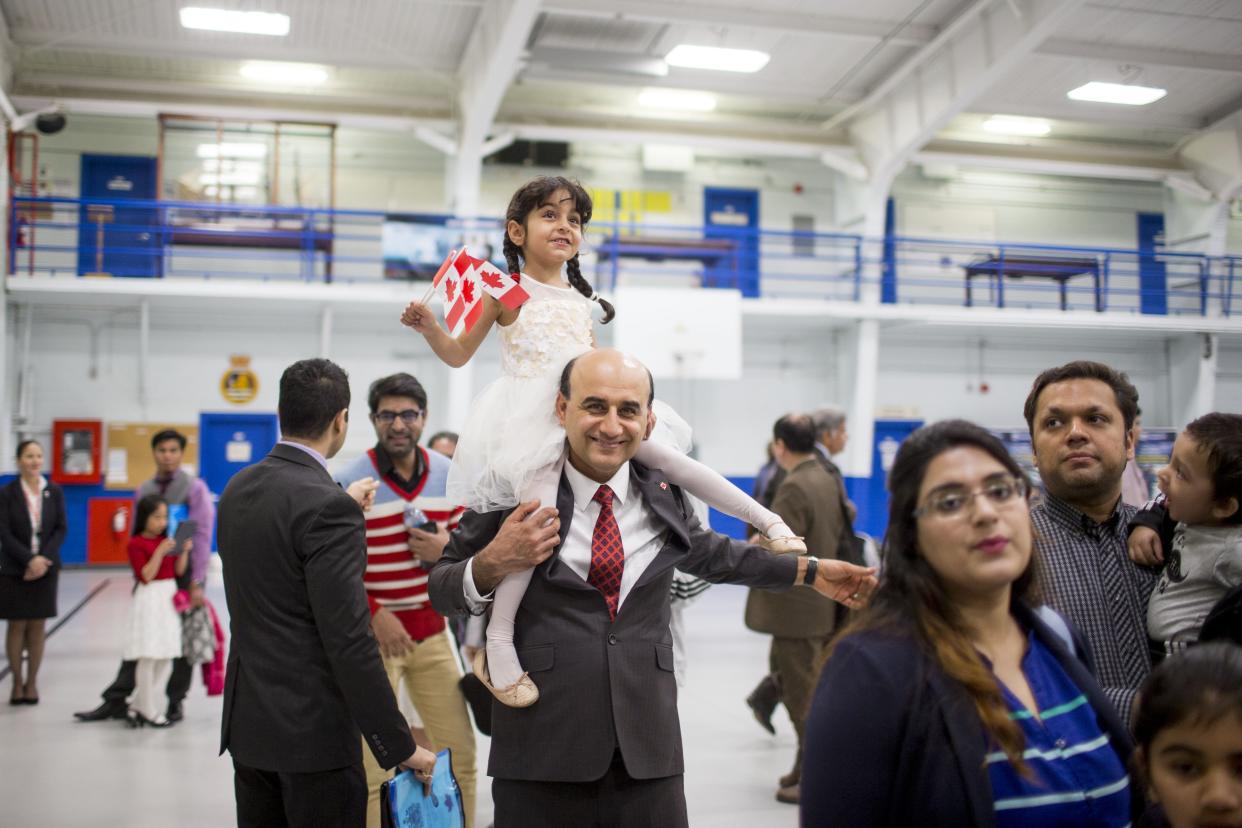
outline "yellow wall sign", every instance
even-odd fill
[[[243,355],[230,355],[230,367],[224,374],[221,380],[220,391],[226,401],[237,405],[249,403],[257,396],[259,385],[257,376],[249,367],[250,357]]]

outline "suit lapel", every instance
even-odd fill
[[[936,695],[943,699],[940,711],[952,747],[959,774],[962,778],[976,825],[995,825],[990,782],[984,765],[986,738],[980,719],[969,698],[961,687],[936,670],[931,674],[931,682],[936,688]]]
[[[683,515],[672,488],[659,469],[650,469],[638,463],[633,463],[633,483],[637,486],[645,505],[669,530],[662,548],[634,585],[634,589],[640,588],[669,569],[674,567],[690,548],[690,538],[686,519]]]
[[[561,560],[560,556],[565,544],[571,522],[575,513],[575,506],[573,492],[566,476],[562,472],[557,497],[557,509],[561,519],[559,534],[560,540],[555,552],[548,560],[546,574],[549,581],[565,588],[594,590],[595,588],[588,583]]]

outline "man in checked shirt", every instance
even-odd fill
[[[1037,377],[1023,407],[1045,496],[1030,511],[1037,532],[1042,581],[1046,601],[1070,620],[1084,638],[1104,690],[1128,722],[1137,689],[1151,668],[1146,632],[1146,608],[1158,571],[1133,564],[1127,553],[1128,525],[1136,510],[1121,501],[1121,479],[1128,460],[1134,455],[1132,428],[1138,405],[1137,391],[1124,374],[1097,362],[1078,361],[1044,371]]]

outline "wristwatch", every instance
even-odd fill
[[[811,556],[806,556],[807,564],[802,584],[809,586],[814,584],[816,577],[818,565],[818,558]]]

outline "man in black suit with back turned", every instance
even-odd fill
[[[358,503],[332,480],[325,462],[343,446],[348,425],[349,387],[346,372],[326,359],[295,362],[281,376],[278,409],[282,439],[262,461],[239,472],[229,483],[219,501],[217,535],[232,631],[224,700],[221,747],[233,755],[238,826],[335,826],[361,828],[365,825],[367,789],[360,751],[359,729],[382,768],[404,765],[429,778],[436,756],[415,744],[389,684],[371,628],[363,581],[366,558],[364,518]]]
[[[493,589],[506,574],[537,565],[516,620],[516,642],[521,662],[541,692],[535,705],[517,710],[494,701],[489,775],[493,776],[496,828],[687,826],[682,753],[670,621],[670,584],[675,568],[708,580],[782,590],[807,581],[819,591],[854,606],[863,603],[876,583],[872,571],[841,562],[772,554],[703,529],[661,471],[630,460],[653,427],[651,376],[644,365],[616,351],[598,348],[570,362],[563,373],[555,413],[567,432],[568,456],[555,509],[531,501],[506,512],[466,513],[430,576],[429,591],[434,607],[444,614],[482,613]]]

